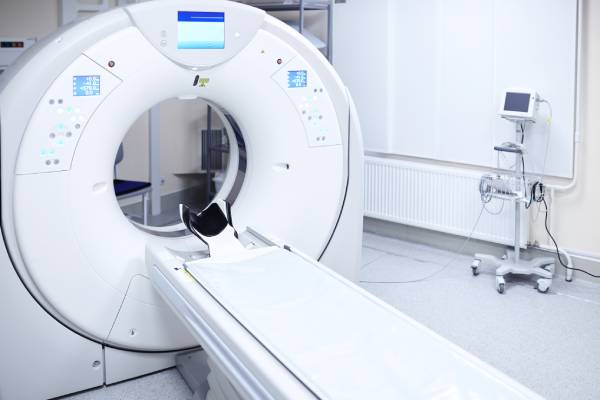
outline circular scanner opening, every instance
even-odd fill
[[[125,217],[140,228],[163,228],[178,225],[181,221],[179,215],[179,204],[184,203],[201,210],[218,197],[233,203],[240,189],[245,173],[245,145],[237,124],[231,115],[224,110],[202,99],[170,99],[162,102],[141,115],[129,129],[117,151],[114,166],[114,189],[116,198]]]

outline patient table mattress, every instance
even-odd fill
[[[506,399],[539,398],[532,392],[441,337],[320,264],[274,246],[271,251],[247,260],[231,263],[191,263],[185,266],[195,280],[280,362],[319,398],[330,399]]]

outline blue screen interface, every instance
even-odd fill
[[[101,93],[101,83],[99,75],[86,75],[84,76],[73,76],[73,96],[99,96]]]
[[[225,49],[225,12],[204,12],[178,11],[178,49]]]
[[[288,71],[288,88],[300,88],[307,87],[307,71],[305,70],[298,70],[296,71]]]

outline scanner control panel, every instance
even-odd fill
[[[70,169],[71,163],[78,142],[90,117],[112,90],[120,84],[120,80],[85,56],[82,55],[54,81],[52,85],[40,101],[33,115],[21,145],[19,159],[17,167],[17,174],[28,174],[63,171]]]
[[[323,84],[316,73],[300,58],[296,57],[273,75],[273,79],[279,84],[291,99],[300,117],[305,129],[309,146],[314,147],[341,145],[341,136],[334,106]]]

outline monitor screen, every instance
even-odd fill
[[[225,49],[225,12],[208,12],[178,11],[178,49]]]
[[[101,92],[101,83],[99,75],[86,75],[84,76],[73,76],[73,96],[99,96]]]
[[[527,113],[529,111],[529,107],[531,95],[527,93],[507,92],[505,97],[504,110],[506,111]]]

